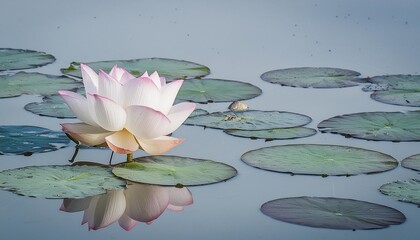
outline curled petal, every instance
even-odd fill
[[[131,153],[135,151],[139,148],[139,146],[135,138],[131,133],[124,129],[106,137],[106,141],[110,149],[115,152],[121,154],[127,154]]]
[[[85,197],[87,198],[77,199],[64,199],[60,208],[60,211],[69,212],[77,212],[86,210],[89,206],[90,203],[92,199],[92,197]]]
[[[77,140],[83,144],[90,146],[97,146],[101,145],[106,142],[105,141],[105,137],[106,137],[112,134],[112,132],[110,132],[102,128],[93,126],[83,123],[65,123],[61,124],[62,127],[64,132],[68,134],[73,138]]]
[[[86,94],[90,93],[91,94],[96,94],[98,89],[98,76],[95,71],[94,71],[88,66],[84,64],[80,64],[81,71],[84,85],[85,87]]]
[[[120,105],[122,105],[123,101],[122,97],[120,95],[122,90],[122,86],[120,82],[119,82],[111,76],[102,70],[99,70],[99,80],[98,91],[98,95],[106,97],[119,104]]]
[[[167,188],[169,195],[169,202],[171,205],[181,207],[190,205],[193,203],[193,199],[192,194],[188,188],[184,187],[180,188],[174,187],[169,187]]]
[[[124,96],[122,96],[124,99],[124,106],[127,107],[133,105],[138,105],[145,106],[156,109],[159,105],[160,99],[160,91],[156,86],[151,79],[147,78],[135,78],[128,81],[123,87]]]
[[[137,225],[138,221],[135,220],[131,218],[126,214],[124,213],[120,219],[118,220],[119,224],[124,230],[129,231],[135,226]]]
[[[184,139],[179,139],[172,137],[166,136],[162,136],[157,138],[151,139],[143,139],[141,140],[137,138],[141,148],[142,149],[146,152],[150,154],[156,155],[163,154],[184,141]]]
[[[196,105],[194,103],[184,102],[173,106],[167,116],[170,119],[171,123],[168,127],[164,132],[163,135],[166,135],[171,133],[181,126],[183,122],[187,119],[194,110]]]
[[[94,120],[94,119],[89,111],[89,109],[87,105],[87,99],[84,97],[76,93],[70,91],[66,91],[62,90],[63,91],[58,91],[58,92],[70,109],[79,120],[93,126],[99,126]]]
[[[126,118],[126,113],[124,109],[119,105],[113,101],[105,97],[100,96],[96,94],[88,95],[88,102],[90,111],[95,113],[95,119],[99,126],[109,131],[119,131],[123,129],[125,124]]]
[[[164,113],[167,114],[170,110],[178,93],[178,92],[181,87],[183,83],[183,80],[177,80],[167,84],[161,88],[161,95],[159,107],[159,110]]]
[[[148,107],[144,106],[130,106],[126,108],[127,113],[127,117],[126,126],[127,130],[140,139],[150,139],[158,137],[163,135],[164,131],[168,128],[170,124],[170,120],[166,116],[160,112]]]

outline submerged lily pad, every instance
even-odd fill
[[[4,48],[0,48],[0,71],[11,70],[16,70],[34,68],[49,64],[56,60],[54,56],[47,53],[30,50],[18,49]]]
[[[280,84],[286,86],[298,87],[307,88],[337,88],[357,86],[360,83],[366,80],[359,78],[360,73],[350,70],[335,68],[331,68],[323,67],[319,68],[313,67],[301,67],[297,68],[280,69],[266,72],[261,75],[261,79],[268,82],[273,83]]]
[[[305,144],[294,144],[292,145],[281,145],[262,148],[250,151],[242,155],[241,159],[247,164],[257,168],[278,172],[296,174],[303,174],[327,176],[331,175],[340,176],[344,175],[347,176],[365,173],[375,173],[387,171],[398,167],[398,161],[392,157],[383,153],[365,149],[345,146],[331,145]]]
[[[190,115],[189,117],[192,117],[200,115],[208,114],[208,111],[207,111],[203,109],[198,109],[196,108]]]
[[[398,200],[405,202],[413,203],[419,205],[420,207],[420,180],[416,179],[411,179],[413,180],[403,181],[397,181],[392,183],[388,183],[383,185],[379,189],[381,193],[398,198]]]
[[[416,155],[411,156],[404,159],[401,162],[402,167],[403,167],[414,170],[419,171],[420,171],[420,154],[416,154]]]
[[[64,147],[68,145],[70,141],[64,133],[60,131],[53,131],[49,129],[34,126],[16,125],[4,125],[0,127],[0,155],[5,154],[28,155],[35,153],[40,153],[54,151]]]
[[[121,188],[125,186],[126,182],[113,176],[109,169],[97,166],[29,166],[29,167],[7,170],[0,172],[0,188],[14,192],[18,194],[32,197],[55,198],[82,198],[105,193],[108,190]]]
[[[202,77],[210,73],[210,69],[203,65],[187,61],[162,58],[145,58],[141,59],[123,60],[105,61],[85,63],[87,65],[97,72],[101,69],[108,73],[115,64],[128,71],[135,76],[139,76],[146,71],[150,73],[157,71],[161,77],[165,77],[169,80]],[[81,78],[80,63],[72,62],[68,68],[61,69],[62,73],[72,76]]]
[[[395,225],[402,224],[406,219],[403,213],[393,208],[377,204],[358,200],[326,197],[295,197],[291,198],[285,198],[273,200],[265,203],[261,206],[261,211],[266,215],[278,220],[285,222],[301,225],[319,228],[360,230],[367,229],[378,229],[385,228],[391,225]]]
[[[220,129],[230,129],[253,130],[263,130],[277,128],[282,128],[302,126],[309,123],[313,120],[305,115],[290,112],[272,111],[263,111],[249,110],[251,111],[235,112],[230,111],[224,112],[216,112],[204,115],[195,116],[187,119],[185,123],[187,125],[194,125]]]
[[[420,141],[420,115],[420,111],[411,111],[406,113],[400,112],[365,112],[338,116],[322,121],[318,126],[319,130],[324,133],[336,133],[341,134],[347,137],[351,137],[370,140],[387,141],[393,141],[397,142],[402,141]]]
[[[147,156],[134,159],[134,161],[130,163],[124,163],[116,167],[111,171],[117,176],[134,182],[147,183],[159,185],[169,185],[173,186],[181,184],[186,186],[201,185],[215,183],[229,179],[235,176],[237,173],[236,169],[226,164],[209,160],[191,158],[174,156]]]
[[[194,102],[201,103],[224,102],[228,102],[251,99],[258,96],[263,92],[259,88],[251,84],[237,81],[217,79],[191,79],[184,82],[177,96],[177,100],[181,100]]]
[[[19,96],[23,94],[34,95],[49,95],[56,94],[60,90],[71,90],[79,88],[83,86],[81,82],[64,76],[46,75],[47,74],[35,73],[19,72],[13,75],[0,75],[0,98],[13,97]]]
[[[228,129],[223,131],[230,135],[254,139],[266,139],[267,141],[272,140],[281,140],[308,137],[316,134],[317,132],[315,129],[303,127],[293,127],[289,128],[281,128],[262,130],[246,130]]]

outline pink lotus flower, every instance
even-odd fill
[[[114,65],[109,74],[99,69],[99,75],[86,65],[81,64],[81,70],[86,93],[86,97],[70,91],[59,91],[59,93],[81,123],[67,123],[61,124],[64,131],[73,138],[88,146],[102,146],[107,145],[112,151],[123,154],[130,154],[140,148],[149,154],[162,154],[185,140],[167,136],[176,130],[188,117],[195,108],[195,104],[186,102],[173,105],[176,96],[184,80],[177,80],[166,84],[166,80],[155,72],[149,76],[147,72],[137,78],[125,70]]]
[[[117,221],[122,228],[128,231],[132,229],[137,223],[142,222],[150,224],[162,214],[167,209],[174,211],[182,211],[183,207],[193,203],[192,193],[187,188],[165,187],[154,185],[132,183],[127,185],[127,189],[122,189],[109,191],[105,194],[81,199],[64,199],[60,209],[61,211],[70,212],[75,212],[84,211],[82,224],[88,223],[89,230],[97,230],[108,226]]]

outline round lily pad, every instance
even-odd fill
[[[419,171],[420,171],[420,154],[416,154],[416,155],[411,156],[404,159],[401,162],[402,167],[403,167],[414,170]]]
[[[409,112],[365,112],[338,116],[322,121],[318,126],[319,130],[324,133],[336,133],[341,134],[347,137],[351,137],[370,140],[385,141],[392,141],[396,142],[403,141],[420,141],[420,115],[420,111],[411,111]]]
[[[63,76],[59,76],[49,75],[38,73],[33,73],[19,72],[13,75],[0,75],[0,98],[13,97],[19,96],[23,94],[34,95],[47,95],[56,94],[60,90],[71,90],[79,88],[83,86],[82,82]]]
[[[278,220],[285,222],[317,228],[340,229],[358,230],[371,229],[378,229],[385,228],[391,225],[395,225],[402,224],[406,219],[403,213],[390,207],[369,202],[361,201],[357,200],[327,197],[293,197],[291,198],[283,198],[274,200],[264,203],[261,207],[261,211],[266,215]]]
[[[55,198],[81,198],[106,193],[106,190],[117,189],[125,186],[126,182],[113,176],[109,169],[97,166],[32,166],[21,168],[7,170],[0,172],[0,188],[14,192],[18,194],[32,197]]]
[[[187,125],[194,125],[220,129],[230,129],[253,130],[263,130],[277,128],[282,128],[302,126],[310,123],[312,119],[305,115],[290,112],[272,111],[263,111],[252,110],[248,111],[236,112],[231,111],[223,112],[216,112],[204,115],[195,116],[187,119],[185,123]]]
[[[249,151],[242,155],[241,159],[247,164],[257,168],[278,172],[296,174],[303,174],[327,176],[331,175],[338,176],[347,176],[365,173],[375,173],[387,171],[398,167],[398,161],[392,157],[383,153],[365,149],[345,146],[331,145],[305,144],[293,144],[291,145],[283,145],[267,147]]]
[[[261,89],[251,84],[237,81],[230,80],[214,79],[190,79],[186,81],[185,80],[177,96],[177,100],[181,100],[194,102],[201,103],[224,102],[228,102],[251,99],[258,96],[262,93]]]
[[[30,50],[18,49],[4,48],[0,48],[0,71],[11,70],[16,70],[34,68],[49,64],[56,60],[54,56],[47,53]]]
[[[228,129],[223,131],[230,135],[254,139],[265,139],[266,141],[275,140],[282,140],[299,138],[308,137],[316,134],[317,132],[315,129],[303,127],[293,127],[289,128],[281,128],[262,130],[246,130]]]
[[[336,68],[320,67],[319,68],[313,67],[301,67],[299,68],[295,68],[281,69],[269,71],[262,74],[261,77],[262,80],[272,83],[280,84],[284,86],[288,86],[306,88],[339,88],[356,86],[360,83],[366,80],[359,78],[360,73],[350,70]]]
[[[420,88],[418,89],[397,90],[377,91],[375,92],[370,95],[372,99],[373,99],[380,102],[389,104],[405,106],[420,107]]]
[[[70,141],[68,137],[61,131],[53,131],[49,129],[34,126],[16,125],[4,125],[0,127],[0,155],[7,154],[26,155],[30,155],[34,153],[42,153],[47,152],[54,151],[67,146]]]
[[[386,195],[392,196],[398,198],[398,200],[405,202],[413,203],[419,205],[420,207],[420,180],[418,179],[411,179],[413,180],[403,181],[398,181],[390,183],[385,184],[380,187],[380,192]]]
[[[113,168],[112,172],[117,176],[127,180],[135,182],[162,185],[175,186],[180,184],[185,186],[202,185],[220,182],[234,177],[237,173],[236,169],[226,164],[209,160],[191,158],[175,156],[147,156],[134,159],[134,161],[129,163],[124,163]]]
[[[169,80],[180,79],[184,79],[198,77],[202,77],[210,73],[210,69],[203,65],[187,61],[173,59],[159,58],[144,58],[140,59],[124,60],[105,61],[85,63],[97,73],[100,68],[106,72],[109,72],[115,64],[128,71],[135,76],[139,76],[146,71],[150,73],[157,71],[161,77],[165,77]],[[81,78],[80,63],[76,62],[72,62],[68,68],[61,69],[62,73],[72,76]]]

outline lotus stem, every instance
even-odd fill
[[[128,153],[127,156],[127,162],[133,162],[133,154],[132,153]]]

